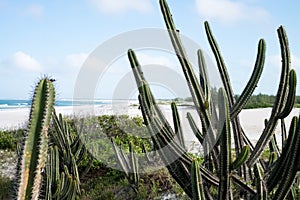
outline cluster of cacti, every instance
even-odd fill
[[[130,155],[126,156],[126,152],[121,148],[118,147],[115,142],[114,139],[111,139],[112,144],[115,155],[117,161],[121,171],[124,172],[126,178],[135,192],[137,193],[139,181],[139,172],[138,159],[132,143],[133,142],[129,142],[129,154]]]
[[[55,92],[53,84],[48,78],[44,78],[40,80],[35,89],[30,112],[30,117],[29,122],[28,129],[25,134],[24,141],[23,145],[22,145],[18,161],[17,170],[17,176],[16,180],[17,184],[16,191],[16,199],[38,199],[40,192],[43,179],[42,174],[47,164],[48,140],[49,134],[49,130],[50,122],[54,104],[55,96]]]
[[[55,94],[55,90],[52,81],[46,77],[40,80],[35,89],[31,109],[28,129],[25,134],[24,141],[20,148],[17,169],[15,193],[14,198],[19,199],[74,199],[81,194],[80,183],[80,179],[78,171],[78,164],[82,161],[84,156],[92,157],[87,151],[82,142],[79,134],[70,132],[69,124],[63,119],[61,115],[57,116],[54,110]]]
[[[219,90],[217,103],[211,100],[210,86],[207,73],[206,64],[202,50],[198,51],[200,79],[197,79],[181,41],[179,33],[174,24],[171,13],[165,0],[160,0],[160,5],[170,38],[188,84],[195,108],[201,120],[201,130],[190,114],[186,115],[194,133],[203,147],[205,155],[203,164],[194,160],[186,150],[182,135],[182,131],[175,102],[172,104],[174,131],[157,105],[133,50],[128,50],[128,55],[139,91],[139,100],[145,124],[151,136],[155,149],[159,152],[169,171],[190,198],[197,199],[231,199],[235,198],[252,199],[266,199],[271,198],[275,199],[294,198],[294,181],[300,166],[300,125],[297,117],[294,117],[287,135],[285,128],[284,120],[290,113],[293,107],[296,89],[296,72],[290,69],[290,59],[288,41],[284,28],[280,26],[278,30],[282,61],[282,69],[279,87],[270,118],[266,120],[266,124],[261,136],[255,146],[249,140],[239,121],[239,114],[252,94],[259,80],[264,66],[266,45],[263,39],[259,40],[257,56],[253,72],[245,88],[238,99],[235,99],[225,64],[216,41],[213,36],[208,22],[205,22],[205,29],[209,43],[213,51],[223,85]],[[282,151],[278,147],[274,131],[280,119],[282,124]],[[270,146],[270,158],[267,162],[261,158],[261,153]],[[231,136],[234,140],[235,161],[232,159]],[[210,194],[212,189],[218,189],[218,195]],[[174,138],[179,138],[177,142]],[[215,123],[217,121],[223,123]]]
[[[88,155],[89,158],[93,158],[88,152],[83,143],[80,136],[77,132],[72,133],[69,126],[71,126],[63,118],[60,113],[58,117],[54,111],[52,115],[53,123],[53,127],[51,130],[49,138],[50,142],[50,149],[48,157],[48,164],[45,172],[46,176],[45,193],[45,199],[73,199],[80,196],[82,192],[80,186],[80,176],[78,172],[78,166],[83,160],[84,156]],[[91,161],[86,169],[88,170],[92,163]],[[84,173],[80,174],[83,175]]]

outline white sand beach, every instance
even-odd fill
[[[56,112],[61,113],[66,116],[81,115],[88,113],[92,115],[115,114],[127,114],[130,116],[141,116],[141,112],[138,108],[138,106],[134,106],[132,105],[138,102],[130,102],[130,105],[128,102],[121,104],[107,104],[90,108],[82,107],[74,107],[69,106],[65,107],[56,107]],[[258,109],[247,109],[243,110],[240,114],[240,121],[243,128],[245,132],[251,141],[255,143],[259,138],[261,134],[264,127],[264,119],[266,119],[270,116],[271,108],[262,108]],[[19,108],[21,109],[4,110],[0,110],[0,129],[10,129],[22,127],[26,126],[28,120],[29,112],[29,108]],[[189,142],[193,141],[197,141],[191,130],[188,122],[186,118],[186,113],[189,112],[191,113],[197,123],[200,124],[196,111],[190,106],[178,106],[179,113],[181,117],[181,121],[183,129],[185,136],[185,140]],[[171,109],[169,105],[160,105],[161,109],[165,115],[167,119],[171,125],[173,124],[172,117]],[[292,113],[287,117],[286,122],[287,129],[291,120],[293,116],[298,116],[300,109],[293,109]],[[278,124],[276,131],[276,137],[280,138],[280,124]]]

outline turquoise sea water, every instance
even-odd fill
[[[6,100],[0,100],[0,110],[9,109],[15,109],[22,108],[26,108],[31,106],[31,100],[13,100],[10,99]],[[63,100],[58,100],[55,102],[55,106],[70,106],[89,105],[100,105],[109,104],[112,102],[103,100],[104,101],[99,100],[91,101],[81,101]]]

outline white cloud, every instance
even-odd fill
[[[224,24],[230,24],[239,22],[244,21],[248,21],[265,22],[269,20],[270,16],[268,12],[262,8],[248,5],[244,2],[240,1],[222,0],[196,0],[196,6],[199,14],[208,20],[215,20],[219,21]]]
[[[14,67],[28,71],[41,72],[42,70],[42,68],[39,62],[31,56],[21,51],[19,51],[14,54],[8,59],[8,64]]]
[[[26,10],[26,14],[30,15],[31,16],[39,18],[43,16],[44,10],[44,9],[41,5],[33,4],[31,5],[29,5]]]
[[[151,2],[151,0],[89,0],[90,3],[94,6],[101,12],[108,14],[112,13],[113,14],[114,14],[124,13],[128,11],[134,10],[138,11],[142,13],[146,13],[150,12],[153,8],[153,6]]]
[[[154,65],[163,66],[171,68],[174,68],[176,65],[176,63],[169,58],[168,57],[155,55],[155,56],[142,53],[137,53],[137,57],[141,65]]]
[[[65,57],[65,62],[68,66],[73,67],[79,68],[78,67],[82,66],[82,65],[86,59],[87,59],[88,55],[87,53],[79,53],[77,54],[70,54]]]

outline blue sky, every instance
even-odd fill
[[[14,98],[30,98],[34,83],[45,74],[52,76],[56,79],[56,86],[58,93],[58,98],[72,98],[77,76],[86,58],[100,45],[114,36],[130,31],[145,28],[165,28],[162,16],[159,9],[158,0],[89,0],[73,1],[69,0],[63,1],[22,1],[0,0],[0,25],[1,29],[0,50],[1,88],[0,99]],[[275,94],[278,83],[280,70],[280,56],[279,45],[276,30],[280,24],[285,26],[289,39],[292,57],[292,66],[300,75],[300,50],[299,1],[281,1],[261,0],[188,0],[182,1],[168,0],[176,24],[181,33],[195,41],[212,57],[211,51],[205,36],[203,22],[208,20],[221,49],[230,74],[235,93],[241,92],[251,74],[255,59],[258,40],[264,38],[267,44],[267,58],[265,68],[258,86],[256,92]],[[122,69],[111,72],[107,71],[106,76],[98,87],[94,97],[108,99],[112,97],[112,92],[119,79],[126,73],[130,71],[130,66],[125,58],[117,65],[124,65]],[[151,64],[151,62],[176,64],[175,58],[146,52],[140,52],[141,63]],[[297,93],[300,91],[298,86]]]

